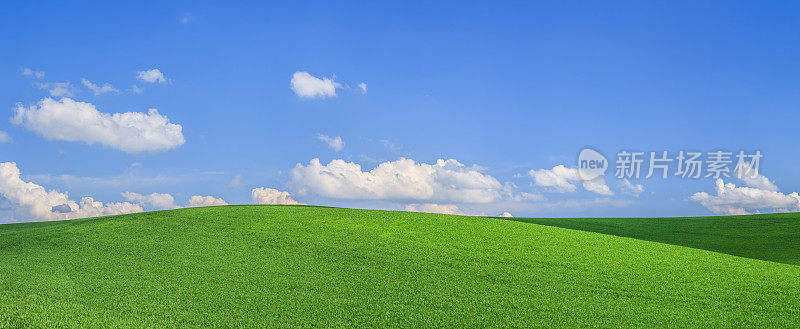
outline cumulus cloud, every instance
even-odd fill
[[[509,218],[514,217],[511,213],[506,211],[507,212],[503,212],[500,216],[501,217],[505,217]]]
[[[334,138],[328,136],[323,134],[318,134],[317,139],[327,144],[329,148],[334,150],[338,152],[344,148],[344,143],[341,137],[337,136]]]
[[[49,94],[54,97],[59,97],[66,96],[70,97],[74,95],[72,94],[73,88],[70,82],[49,82],[47,83],[38,83],[38,87],[41,89],[48,90]]]
[[[138,71],[137,74],[137,79],[150,83],[163,83],[167,82],[167,81],[162,72],[158,69],[150,69],[152,70]]]
[[[630,182],[627,178],[623,178],[623,179],[620,183],[620,188],[621,186],[622,190],[632,194],[638,197],[644,190],[644,188],[642,184],[634,184]]]
[[[27,76],[34,77],[38,79],[40,79],[44,77],[45,73],[42,71],[36,71],[29,68],[23,68],[21,71],[22,75]]]
[[[735,170],[736,177],[740,179],[744,182],[746,186],[759,189],[776,192],[779,191],[778,187],[774,183],[764,176],[759,174],[756,170],[752,169],[747,163],[743,163],[736,166]]]
[[[172,195],[164,193],[153,193],[148,195],[144,195],[137,193],[127,192],[123,192],[122,196],[129,201],[136,203],[148,205],[150,209],[157,210],[162,210],[175,209],[179,207],[175,203],[174,198]]]
[[[114,92],[118,93],[120,91],[117,89],[113,88],[113,86],[106,82],[103,86],[99,86],[95,84],[84,78],[82,78],[81,83],[86,87],[94,92],[94,95],[99,95],[110,92]]]
[[[368,93],[367,92],[367,85],[363,82],[358,85],[359,90],[364,94]]]
[[[162,115],[155,109],[150,109],[148,113],[134,112],[116,113],[112,114],[100,112],[90,103],[78,102],[68,98],[63,98],[59,101],[49,98],[45,98],[36,105],[25,107],[19,103],[11,120],[13,124],[22,125],[26,128],[39,134],[49,140],[79,141],[91,144],[98,143],[102,145],[118,149],[127,153],[144,153],[170,150],[185,143],[181,125],[170,123],[167,117]]]
[[[0,131],[0,143],[5,143],[10,141],[11,139],[9,135],[5,132],[4,131]]]
[[[320,79],[313,76],[307,72],[295,72],[291,80],[291,88],[298,96],[310,98],[317,97],[337,97],[336,88],[341,88],[341,84],[337,83],[330,78],[324,77]]]
[[[25,220],[59,220],[133,213],[144,211],[140,205],[127,202],[105,204],[90,197],[84,197],[78,202],[69,199],[68,195],[54,190],[47,190],[43,187],[34,183],[23,181],[20,177],[20,171],[15,163],[11,162],[0,163],[0,194],[14,205],[16,213]]]
[[[418,201],[437,203],[487,203],[499,200],[504,192],[504,186],[493,177],[482,173],[478,167],[468,167],[453,159],[445,160],[440,159],[434,164],[417,163],[413,160],[403,158],[382,163],[370,171],[362,171],[360,164],[335,159],[326,165],[322,165],[318,159],[312,159],[307,165],[297,164],[292,171],[290,185],[299,195],[314,194],[331,199]]]
[[[534,179],[535,185],[547,188],[553,192],[562,193],[570,193],[578,191],[576,183],[581,182],[584,189],[598,194],[610,196],[614,194],[606,184],[605,180],[602,176],[592,180],[582,180],[576,168],[568,168],[563,165],[558,165],[550,169],[529,170],[528,175]]]
[[[131,91],[135,94],[141,94],[143,91],[143,89],[135,85],[133,85]]]
[[[463,215],[457,206],[452,204],[443,204],[425,203],[420,204],[409,204],[405,206],[405,211],[414,212],[437,213],[442,214],[459,215]]]
[[[602,176],[596,178],[592,180],[587,180],[583,181],[583,187],[587,190],[601,195],[610,196],[614,195],[614,192],[610,190],[609,186],[606,183]]]
[[[229,204],[221,198],[216,198],[212,196],[206,196],[194,195],[189,200],[188,207],[194,207],[217,206],[222,206]]]
[[[256,204],[261,204],[268,205],[273,204],[294,205],[301,204],[290,197],[290,193],[288,192],[276,190],[271,188],[260,187],[252,190],[251,192],[252,202]]]
[[[723,215],[742,215],[763,210],[775,212],[800,211],[800,195],[796,192],[786,194],[776,191],[754,187],[738,187],[732,183],[726,183],[721,179],[716,179],[716,194],[714,195],[704,192],[699,192],[692,195],[689,199],[700,202],[705,207],[716,214]]]
[[[568,168],[562,165],[558,165],[548,171],[548,169],[530,170],[528,174],[533,178],[536,185],[549,188],[555,192],[564,193],[576,192],[577,188],[574,182],[581,180],[577,170],[573,168]]]
[[[155,193],[144,195],[137,193],[125,192],[121,195],[126,199],[130,201],[141,205],[148,206],[148,209],[155,210],[165,210],[183,208],[175,204],[174,198],[172,195],[164,193]],[[188,200],[187,207],[221,206],[228,205],[228,203],[221,198],[217,198],[212,196],[208,196],[194,195]]]

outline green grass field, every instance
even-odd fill
[[[796,265],[800,265],[800,213],[787,213],[782,214],[712,217],[664,218],[564,218],[556,219],[524,218],[514,219],[519,221],[634,238],[644,240],[691,247],[750,258],[760,259]]]
[[[69,221],[0,225],[0,328],[120,327],[472,327],[497,326],[508,327],[799,327],[800,321],[800,267],[798,263],[796,215],[768,215],[755,218],[732,217],[650,220],[534,220],[546,225],[491,218],[301,206],[228,206],[165,211]]]

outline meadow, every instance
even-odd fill
[[[525,222],[614,235],[684,246],[713,251],[744,257],[800,265],[800,213],[780,213],[754,215],[669,218],[520,218],[515,220]]]
[[[661,327],[800,327],[800,268],[797,264],[797,236],[780,230],[794,227],[797,215],[767,215],[756,218],[718,217],[705,219],[641,220],[626,222],[619,220],[509,220],[494,218],[303,206],[224,206],[163,211],[67,221],[0,225],[0,328],[225,327]],[[648,223],[657,229],[634,228]]]

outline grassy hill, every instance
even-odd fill
[[[796,265],[800,265],[800,213],[781,214],[676,218],[561,218],[557,219],[535,218],[520,218],[515,220],[532,223],[634,238],[645,240],[691,247],[750,258],[760,259]]]
[[[219,327],[314,326],[423,327],[536,326],[561,327],[699,327],[797,327],[800,323],[800,266],[745,258],[682,246],[501,219],[299,206],[229,206],[175,210],[71,221],[0,225],[0,327],[20,328],[97,327]]]

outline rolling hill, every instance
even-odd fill
[[[674,237],[671,244],[551,226],[492,218],[302,206],[229,206],[173,210],[68,221],[0,225],[0,328],[105,327],[435,327],[536,326],[559,327],[797,327],[800,323],[800,266],[714,252]],[[738,254],[755,256],[787,251],[783,249]]]
[[[800,265],[800,213],[783,213],[740,216],[687,217],[681,218],[519,218],[514,220],[525,222],[614,235],[684,246],[713,251],[750,258]]]

